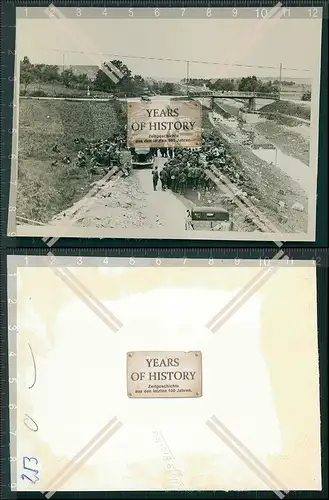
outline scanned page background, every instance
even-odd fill
[[[49,268],[19,268],[18,273],[18,451],[18,489],[51,490],[51,480],[93,437],[111,418],[116,417],[123,425],[89,460],[58,489],[66,490],[233,489],[270,489],[205,423],[213,414],[265,464],[288,489],[321,489],[319,393],[316,306],[316,277],[314,268],[297,267],[284,261],[282,267],[214,334],[205,325],[242,288],[259,272],[259,268],[237,267],[163,268],[68,268],[124,325],[115,333]],[[203,358],[203,397],[195,399],[128,399],[126,392],[126,353],[131,350],[201,350]],[[22,456],[36,456],[40,465],[40,481],[34,485],[20,480]],[[157,441],[157,435],[162,435],[171,454],[171,463],[180,474],[180,487],[174,484],[172,473],[166,467],[168,453]],[[38,433],[30,432],[23,423],[26,413],[38,423]],[[33,378],[33,367],[28,342],[35,353],[37,376],[33,389],[28,389]]]

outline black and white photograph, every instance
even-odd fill
[[[283,9],[279,6],[259,15],[258,9],[217,9],[228,13],[218,13],[216,9],[88,9],[27,7],[16,9],[16,49],[13,129],[18,131],[13,137],[10,204],[7,235],[50,237],[77,237],[215,240],[315,241],[318,140],[321,60],[322,10],[317,8],[316,16],[310,16],[308,8]]]

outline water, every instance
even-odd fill
[[[270,165],[271,162],[274,166],[275,165],[292,178],[299,184],[301,188],[308,192],[309,192],[314,182],[314,173],[312,169],[297,159],[287,155],[277,148],[276,150],[261,149],[253,150],[253,152],[256,156],[265,161]]]
[[[301,188],[308,193],[312,187],[315,181],[314,171],[310,167],[299,160],[285,154],[278,148],[274,149],[252,149],[253,153],[259,158],[265,161],[269,164],[269,169],[271,163],[280,169],[298,183]],[[219,121],[232,129],[236,134],[237,139],[243,140],[243,134],[238,130],[237,125],[238,125],[236,120],[227,120],[217,113],[213,113],[213,118]],[[250,125],[264,120],[256,114],[245,115]]]

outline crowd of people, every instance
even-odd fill
[[[240,180],[232,157],[225,149],[219,138],[210,132],[207,136],[203,135],[201,147],[192,149],[174,148],[151,148],[152,156],[167,158],[164,167],[160,170],[156,164],[152,172],[154,190],[157,190],[159,183],[162,190],[170,189],[174,192],[183,193],[187,190],[211,190],[215,185],[207,175],[206,171],[210,164],[216,166],[225,174],[237,181]],[[74,158],[67,156],[60,157],[61,151],[58,145],[54,144],[53,151],[59,156],[51,162],[53,167],[59,164],[71,164],[80,168],[84,168],[92,173],[96,173],[98,168],[102,168],[106,172],[115,166],[121,168],[127,176],[130,168],[130,162],[122,160],[124,152],[129,153],[126,147],[126,138],[120,134],[116,134],[110,138],[89,142],[83,138],[74,139],[75,147],[79,150]],[[130,154],[134,150],[130,148]]]
[[[207,175],[206,171],[210,164],[218,167],[223,173],[232,174],[237,180],[239,176],[236,171],[233,159],[225,149],[219,138],[212,134],[207,135],[202,138],[202,145],[198,150],[188,149],[168,148],[167,153],[165,147],[159,150],[164,149],[164,153],[160,155],[168,158],[161,171],[156,165],[152,171],[153,183],[154,190],[156,191],[160,180],[161,190],[171,189],[174,192],[183,193],[188,189],[197,190],[202,189],[211,190],[215,185]]]
[[[79,149],[76,157],[72,158],[69,156],[59,157],[52,161],[52,166],[55,166],[61,163],[64,164],[71,164],[81,168],[86,168],[92,173],[96,173],[96,168],[102,168],[106,171],[115,166],[122,167],[126,167],[126,165],[122,165],[121,157],[121,153],[125,145],[125,139],[119,133],[110,138],[89,142],[84,138],[77,138],[74,140],[75,146]],[[59,155],[61,154],[61,150],[56,143],[53,148],[53,152]]]

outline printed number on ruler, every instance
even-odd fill
[[[259,18],[263,18],[261,19],[267,18],[268,12],[266,8],[257,8],[256,11],[256,17]]]
[[[308,9],[309,17],[312,18],[318,18],[318,8],[314,7]]]
[[[260,258],[260,266],[266,267],[270,266],[271,262],[271,259],[268,257],[264,257],[266,258]]]

